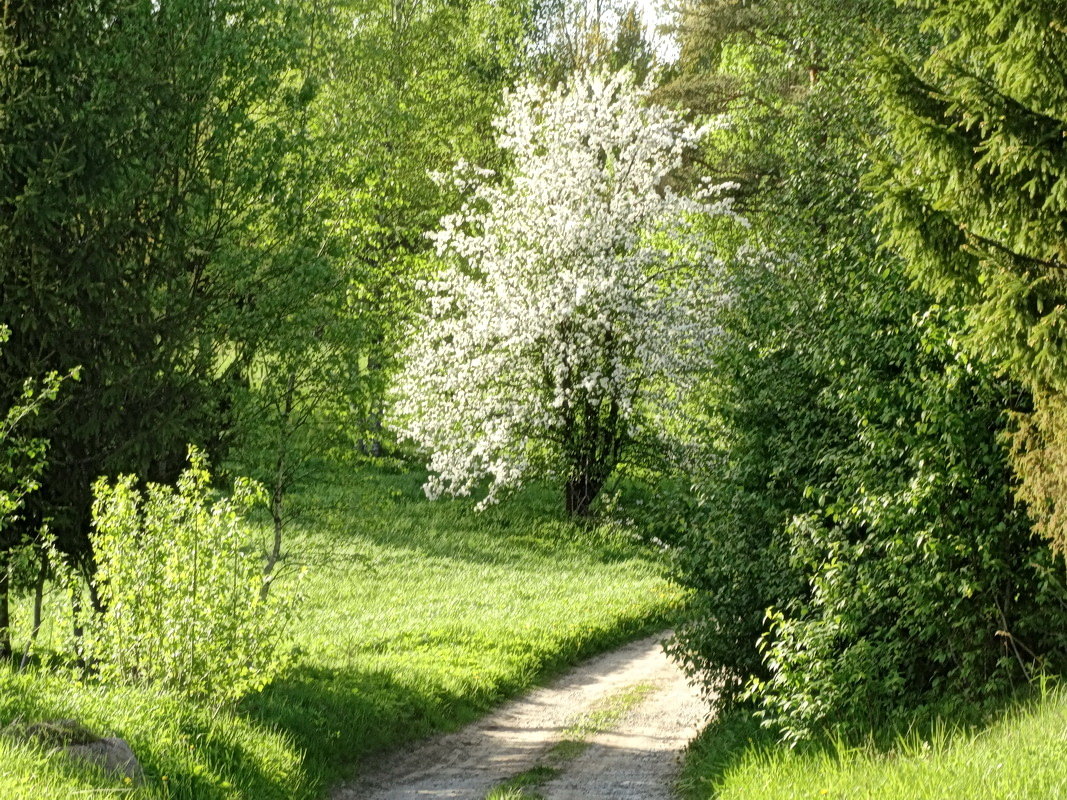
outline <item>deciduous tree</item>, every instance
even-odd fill
[[[406,351],[395,410],[400,433],[431,452],[428,495],[469,493],[488,478],[489,500],[529,479],[547,477],[564,482],[568,512],[584,514],[618,464],[657,447],[665,418],[677,411],[696,373],[706,368],[706,344],[715,334],[717,262],[693,229],[695,219],[730,212],[727,201],[685,197],[674,192],[667,183],[702,132],[677,114],[647,103],[647,91],[624,72],[611,77],[578,77],[552,91],[528,84],[509,96],[507,115],[500,120],[500,143],[513,162],[502,182],[484,171],[461,166],[453,180],[470,185],[470,196],[460,213],[444,217],[434,237],[439,255],[452,261],[437,279],[427,282],[429,309]]]

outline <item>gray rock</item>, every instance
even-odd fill
[[[71,759],[96,766],[117,777],[128,778],[133,784],[140,785],[144,783],[144,775],[141,765],[127,742],[119,738],[97,736],[75,720],[68,719],[28,723],[15,722],[0,731],[0,733],[19,741],[33,744],[55,753],[62,752]]]
[[[121,777],[129,778],[134,785],[142,785],[145,779],[142,767],[127,742],[118,737],[105,737],[89,743],[67,745],[61,749],[72,759],[95,765],[109,773]]]

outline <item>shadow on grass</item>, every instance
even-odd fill
[[[453,729],[477,716],[492,700],[489,696],[459,696],[436,687],[416,688],[404,685],[385,672],[350,670],[300,665],[259,694],[243,703],[240,710],[248,719],[269,725],[288,735],[305,754],[305,765],[321,795],[334,783],[354,776],[362,759],[398,743],[418,739],[436,731]]]
[[[241,796],[263,800],[308,800],[312,795],[300,794],[304,773],[298,761],[277,740],[265,742],[255,728],[224,713],[217,714],[177,697],[134,688],[111,690],[90,684],[77,684],[59,675],[29,671],[18,674],[0,669],[0,730],[13,721],[29,723],[73,719],[97,736],[117,736],[127,741],[138,758],[146,777],[146,789],[132,795],[202,800],[227,800],[235,796],[234,789],[240,786]],[[124,795],[131,790],[121,779],[100,772],[93,780],[94,789],[80,790],[71,794],[105,793],[112,788]],[[53,762],[50,772],[93,770],[91,766],[63,761],[61,754],[48,752],[44,757]],[[10,746],[31,746],[16,739],[9,739]]]
[[[316,546],[325,556],[324,541],[335,550],[358,548],[360,541],[397,554],[409,553],[417,557],[489,565],[509,565],[566,554],[590,560],[612,562],[646,555],[652,551],[625,537],[604,535],[595,525],[567,518],[554,488],[544,485],[529,486],[500,503],[479,511],[475,498],[443,498],[429,502],[421,491],[421,475],[384,476],[360,474],[343,485],[336,476],[326,472],[313,490],[309,489],[293,506],[301,508],[296,530],[306,525],[313,529]]]
[[[297,779],[287,770],[256,757],[233,730],[198,717],[186,717],[177,727],[199,752],[196,758],[183,762],[157,763],[154,759],[156,752],[146,743],[140,746],[136,740],[130,742],[136,752],[146,754],[141,760],[148,780],[153,784],[166,786],[164,793],[166,797],[228,800],[234,796],[234,790],[239,786],[243,797],[254,797],[263,800],[311,800],[314,794],[297,794],[297,788],[306,785],[305,781]]]
[[[726,775],[751,755],[768,751],[776,746],[776,737],[769,731],[761,727],[758,720],[753,716],[752,709],[742,706],[724,712],[710,721],[707,727],[689,746],[684,767],[678,783],[681,796],[689,800],[712,798],[716,796],[717,789]]]

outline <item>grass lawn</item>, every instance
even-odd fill
[[[1067,690],[1054,690],[1040,699],[1014,707],[990,725],[977,729],[939,727],[931,736],[902,736],[893,747],[851,747],[836,745],[793,750],[770,741],[749,718],[729,717],[711,726],[690,750],[681,785],[686,800],[895,800],[1056,800],[1067,797]]]
[[[303,512],[288,541],[287,572],[306,567],[304,613],[292,635],[298,656],[290,672],[236,709],[213,711],[142,689],[94,687],[39,672],[0,671],[0,726],[14,719],[76,718],[98,733],[125,737],[144,762],[149,784],[137,791],[0,737],[0,798],[74,798],[80,790],[97,789],[91,797],[280,799],[323,797],[332,783],[356,772],[361,757],[470,720],[494,704],[586,655],[665,625],[679,598],[654,555],[616,534],[579,529],[555,511],[559,499],[536,487],[511,502],[478,514],[470,501],[426,502],[421,493],[421,474],[365,469],[322,472],[309,490],[293,499]]]

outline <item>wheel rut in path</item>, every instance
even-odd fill
[[[681,750],[705,723],[709,709],[679,669],[663,652],[662,643],[668,634],[661,633],[587,660],[548,685],[506,704],[492,714],[453,733],[436,736],[381,761],[356,782],[338,788],[332,800],[482,800],[496,788],[527,775],[530,794],[553,800],[669,800]]]

